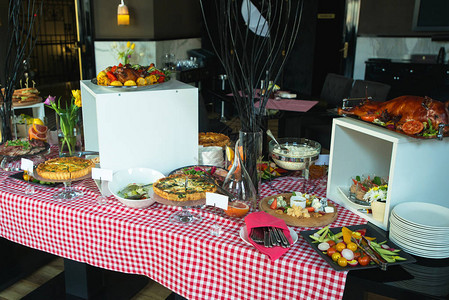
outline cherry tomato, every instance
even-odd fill
[[[413,120],[405,123],[402,127],[402,131],[407,134],[412,135],[420,133],[424,128],[424,127],[423,123],[415,120]]]
[[[337,262],[339,266],[344,267],[346,267],[348,263],[347,259],[343,257],[339,257],[341,258],[338,258]]]
[[[23,178],[25,181],[29,181],[30,179],[30,175],[26,174],[25,175],[24,173]]]
[[[314,212],[315,208],[314,210],[314,207],[309,207],[311,206],[305,208],[309,211],[307,212]]]
[[[348,243],[346,247],[348,249],[354,252],[355,250],[356,252],[358,245],[353,242],[349,243]]]
[[[339,253],[340,252],[347,247],[346,246],[343,242],[339,242],[341,243],[337,243],[336,245],[336,249]]]
[[[336,247],[330,247],[327,251],[327,255],[331,257],[332,257],[333,254],[337,252],[338,251],[334,248]]]
[[[355,251],[354,254],[354,259],[357,260],[361,255],[362,254],[358,251]]]
[[[341,254],[337,252],[336,251],[333,255],[332,253],[332,260],[336,262],[341,258]]]
[[[328,243],[330,247],[332,247],[337,244],[334,242],[336,241],[330,240],[326,242]]]
[[[370,260],[371,259],[367,256],[362,256],[358,258],[358,261],[361,266],[365,266],[369,264]]]

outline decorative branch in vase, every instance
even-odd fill
[[[1,105],[0,112],[0,116],[2,121],[1,142],[3,143],[12,139],[11,125],[12,109],[12,99],[13,93],[16,88],[18,82],[22,77],[24,73],[24,64],[29,58],[33,50],[37,40],[37,33],[40,27],[35,28],[38,18],[42,13],[43,1],[31,0],[10,0],[8,8],[8,24],[7,35],[3,40],[2,45],[6,46],[6,54],[4,67],[0,85],[1,89],[0,96]]]
[[[262,156],[262,119],[265,114],[265,107],[275,85],[269,83],[278,81],[288,56],[292,49],[298,34],[303,6],[303,1],[267,0],[250,1],[246,0],[218,0],[214,1],[200,0],[204,23],[215,52],[225,71],[233,96],[235,105],[241,124],[240,141],[244,150],[244,165],[258,190],[257,162]],[[259,110],[254,107],[254,100],[260,100]]]

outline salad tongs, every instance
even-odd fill
[[[209,174],[205,173],[205,174],[200,175],[201,177],[210,183],[216,186],[218,190],[219,191],[224,194],[230,198],[230,201],[232,201],[236,199],[236,197],[231,193],[222,187],[218,184],[216,182]]]

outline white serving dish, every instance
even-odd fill
[[[132,208],[144,208],[148,207],[156,201],[152,198],[153,192],[151,187],[148,193],[150,198],[144,199],[140,199],[136,200],[128,199],[123,198],[118,195],[118,192],[126,187],[129,183],[146,184],[153,183],[159,179],[165,177],[161,172],[152,169],[146,168],[131,168],[114,172],[112,181],[108,183],[108,188],[112,195],[125,205]]]

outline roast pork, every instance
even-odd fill
[[[437,130],[440,124],[449,124],[449,101],[443,103],[437,100],[431,99],[430,97],[408,96],[401,96],[385,102],[378,102],[367,100],[361,104],[353,107],[344,109],[340,107],[338,110],[339,114],[352,115],[359,116],[362,120],[384,124],[391,124],[397,130],[402,130],[406,133],[420,134],[422,135],[424,131],[428,131],[430,127]],[[405,128],[409,128],[410,126],[403,126],[407,123],[413,121],[415,130],[411,132],[407,132]],[[449,126],[444,127],[444,135],[449,136]],[[423,124],[422,128],[419,123]]]

